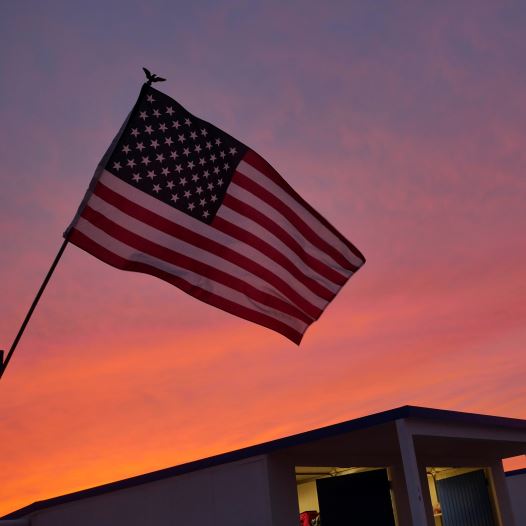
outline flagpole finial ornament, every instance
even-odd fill
[[[147,68],[144,67],[142,68],[147,78],[147,80],[146,84],[150,87],[152,83],[166,81],[166,79],[158,76],[156,74],[152,74]]]

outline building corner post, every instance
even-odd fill
[[[408,428],[407,423],[404,419],[399,419],[395,421],[400,451],[401,460],[409,504],[412,526],[433,526],[432,518],[428,517],[424,500],[427,496],[426,492],[427,488],[423,488],[414,446],[413,436]]]
[[[515,526],[515,521],[505,475],[501,460],[492,463],[490,468],[491,474],[491,484],[496,498],[498,518],[502,526]]]

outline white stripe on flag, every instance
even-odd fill
[[[242,159],[237,168],[237,171],[243,174],[271,193],[285,205],[296,213],[319,237],[323,239],[338,251],[344,257],[357,267],[361,266],[364,262],[359,258],[330,230],[324,225],[306,209],[286,192],[263,173]]]
[[[137,189],[108,172],[104,171],[99,181],[115,192],[144,208],[174,223],[182,226],[231,248],[255,261],[259,261],[267,268],[284,279],[300,286],[299,282],[287,271],[278,264],[263,254],[250,244],[244,243],[220,231],[205,224]],[[218,215],[255,235],[268,243],[288,258],[304,275],[317,282],[326,289],[334,294],[341,288],[324,277],[319,275],[278,238],[274,236],[245,216],[223,206],[219,210]],[[321,308],[328,302],[301,285],[298,291],[311,303]]]
[[[284,255],[300,269],[302,273],[320,284],[334,294],[342,287],[320,275],[284,243],[272,232],[264,228],[250,218],[231,209],[223,205],[216,215],[240,227],[256,236],[270,245]]]
[[[113,254],[132,262],[138,262],[146,264],[180,278],[194,286],[225,298],[248,309],[261,312],[301,333],[306,329],[307,324],[302,321],[249,298],[245,295],[207,277],[177,266],[155,257],[144,253],[114,238],[85,219],[81,216],[74,228]]]
[[[279,212],[256,196],[243,188],[235,184],[233,179],[226,193],[254,208],[278,224],[304,249],[306,253],[334,270],[343,276],[348,276],[352,273],[348,269],[344,269],[325,252],[316,247],[283,216]]]
[[[225,272],[234,277],[238,278],[251,285],[288,303],[292,303],[301,310],[301,306],[296,304],[271,284],[231,261],[220,257],[206,250],[161,231],[125,213],[94,194],[87,205],[124,228],[152,242],[183,255],[212,266],[218,270]],[[318,307],[322,308],[327,302],[316,297],[302,285],[302,297],[308,296],[315,297],[319,303]]]

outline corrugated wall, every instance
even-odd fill
[[[442,510],[443,526],[496,526],[491,508],[490,497],[483,469],[464,474],[437,480],[437,490]]]

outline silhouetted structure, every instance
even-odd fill
[[[35,503],[8,515],[4,519],[19,520],[21,524],[47,526],[67,524],[99,526],[161,524],[247,526],[297,526],[299,513],[303,512],[302,520],[327,526],[346,524],[415,526],[458,525],[521,526],[525,517],[513,517],[512,506],[501,459],[526,453],[526,420],[522,420],[407,406],[399,408],[170,468]]]

